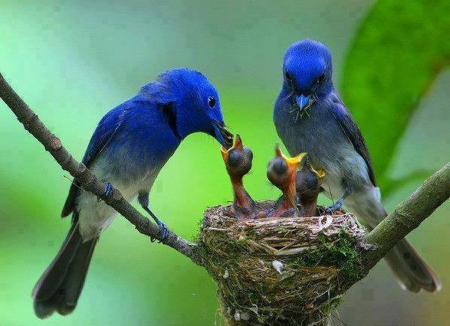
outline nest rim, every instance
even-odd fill
[[[263,324],[298,325],[324,320],[340,304],[344,284],[359,276],[359,253],[363,247],[365,231],[353,214],[342,211],[337,215],[325,215],[309,217],[276,217],[253,219],[238,219],[233,217],[231,205],[210,207],[205,213],[198,241],[200,256],[205,267],[218,285],[218,292],[224,317],[233,325],[259,325]],[[258,202],[258,208],[262,210],[272,205],[272,201]]]

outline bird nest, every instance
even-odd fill
[[[364,246],[363,239],[365,232],[354,216],[343,211],[331,216],[279,218],[237,219],[233,216],[230,206],[217,206],[207,210],[202,224],[198,249],[204,265],[217,283],[223,314],[229,325],[325,325],[332,310],[336,308],[345,289],[345,284],[360,277],[360,266],[359,253]],[[258,203],[258,207],[262,212],[273,206],[273,202]]]

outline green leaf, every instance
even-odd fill
[[[357,33],[346,59],[342,83],[343,97],[359,125],[366,139],[372,158],[379,185],[383,187],[387,182],[387,171],[393,158],[397,145],[421,99],[426,93],[437,76],[450,62],[450,20],[447,15],[450,11],[450,1],[446,0],[437,1],[417,0],[409,1],[381,0],[374,5]]]

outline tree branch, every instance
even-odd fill
[[[416,228],[441,205],[450,197],[450,163],[447,164],[425,181],[412,195],[397,206],[391,214],[390,214],[366,236],[366,240],[369,245],[375,245],[377,250],[370,250],[363,256],[365,269],[368,271],[380,260],[384,257],[387,252],[392,248],[409,233]]]
[[[199,258],[195,255],[193,249],[195,245],[177,235],[173,232],[169,230],[167,238],[163,240],[160,235],[158,226],[141,214],[123,198],[119,190],[115,189],[112,195],[107,197],[104,196],[105,184],[99,181],[94,174],[89,171],[84,164],[77,162],[67,150],[63,146],[60,140],[42,123],[38,117],[19,96],[11,87],[0,72],[0,96],[7,105],[14,113],[27,131],[31,133],[45,148],[55,159],[62,168],[67,171],[80,182],[81,186],[86,190],[92,193],[103,200],[112,207],[134,225],[139,232],[163,243],[171,247],[192,260],[195,264],[200,264]]]

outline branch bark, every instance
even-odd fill
[[[371,244],[376,246],[376,250],[369,250],[364,256],[364,266],[367,271],[376,265],[386,254],[393,247],[409,233],[415,229],[442,204],[450,197],[450,162],[443,167],[424,182],[412,195],[397,206],[391,214],[390,214],[366,236],[366,240],[369,245]]]
[[[104,196],[105,184],[97,179],[95,175],[88,170],[85,165],[75,160],[72,156],[63,146],[59,138],[54,135],[11,87],[0,72],[0,96],[17,117],[27,131],[35,137],[55,159],[60,166],[78,180],[83,188],[105,201],[105,203],[112,207],[134,225],[139,232],[152,238],[158,240],[164,244],[169,246],[188,257],[196,264],[200,264],[199,260],[195,254],[193,249],[195,245],[169,230],[167,238],[163,240],[160,235],[158,226],[140,213],[124,199],[119,190],[114,189],[113,194],[107,197]]]

